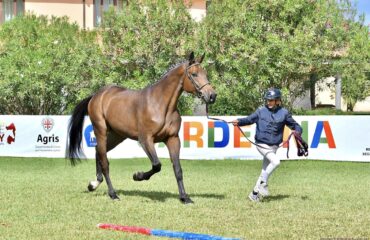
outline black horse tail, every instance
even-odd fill
[[[69,122],[68,129],[68,133],[69,143],[67,146],[67,156],[70,160],[72,165],[75,165],[77,161],[80,161],[79,153],[81,153],[82,152],[81,145],[83,135],[82,132],[83,128],[84,118],[88,113],[88,104],[93,96],[89,96],[81,101],[75,108]]]

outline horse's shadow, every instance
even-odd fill
[[[164,202],[168,199],[179,199],[179,194],[165,191],[157,191],[135,190],[117,190],[116,193],[120,195],[120,196],[124,198],[126,196],[142,197],[147,198],[153,201]],[[214,199],[221,200],[225,199],[225,195],[220,194],[208,193],[197,193],[193,194],[189,194],[191,198],[195,197],[204,198],[210,198]],[[279,194],[277,195],[269,196],[264,198],[262,202],[271,202],[278,201],[292,197],[289,195],[283,194]],[[310,199],[309,198],[308,196],[301,196],[301,200],[305,201]],[[89,191],[84,191],[84,193],[89,193]],[[104,192],[104,196],[108,193]]]
[[[153,201],[165,202],[168,199],[179,199],[179,194],[165,191],[155,191],[135,190],[117,190],[117,194],[121,196],[135,196],[144,197],[149,199]],[[220,194],[206,193],[196,193],[194,194],[190,194],[190,198],[196,197],[205,198],[209,198],[221,200],[225,198],[225,196]]]

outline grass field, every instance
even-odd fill
[[[132,177],[133,172],[150,169],[149,159],[111,160],[111,177],[121,201],[113,201],[108,198],[105,181],[96,192],[87,193],[87,182],[95,178],[95,162],[90,160],[73,167],[64,159],[2,158],[0,160],[0,239],[69,239],[166,239],[155,237],[100,229],[95,226],[99,223],[109,223],[169,230],[190,232],[246,239],[314,239],[333,238],[370,239],[370,172],[368,163],[310,161],[284,161],[270,179],[270,196],[260,203],[254,203],[247,200],[247,196],[254,184],[260,171],[260,161],[182,161],[185,187],[195,204],[183,206],[178,199],[178,190],[170,161],[166,159],[162,160],[162,171],[146,182],[133,182]]]

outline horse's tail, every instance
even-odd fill
[[[93,96],[89,96],[81,101],[75,108],[69,122],[68,129],[68,136],[69,140],[67,143],[67,156],[70,160],[72,165],[75,165],[77,161],[80,161],[79,153],[82,152],[81,146],[82,138],[82,132],[83,128],[84,118],[88,113],[88,104]]]

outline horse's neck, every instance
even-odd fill
[[[185,69],[183,65],[180,65],[166,74],[164,77],[153,86],[156,90],[160,92],[161,104],[163,104],[167,105],[168,112],[169,111],[174,111],[178,108],[177,107],[178,100],[183,90],[182,87],[183,82],[184,78],[184,73]]]

